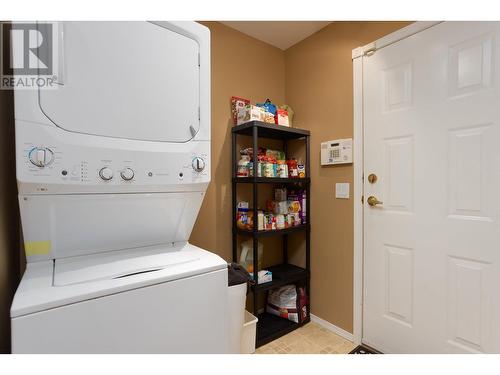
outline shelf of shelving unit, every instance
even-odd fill
[[[307,137],[311,134],[308,130],[276,125],[258,121],[252,121],[236,126],[232,127],[232,133],[235,134],[253,136],[254,129],[258,129],[259,137],[266,138],[284,140],[300,139],[301,138]]]
[[[273,276],[273,280],[271,282],[263,283],[256,285],[252,285],[252,290],[265,291],[292,283],[296,283],[301,282],[306,280],[309,276],[308,270],[291,264],[281,264],[269,267],[268,266],[268,270],[272,272]]]
[[[280,178],[258,177],[236,177],[232,179],[234,183],[275,183],[280,184],[278,183],[285,184],[303,184],[310,183],[310,178]]]
[[[308,229],[309,228],[307,224],[303,224],[283,229],[275,230],[259,230],[257,231],[241,229],[242,228],[236,228],[236,233],[245,236],[253,237],[251,236],[262,237],[279,236],[288,234]]]
[[[253,253],[254,269],[258,269],[258,239],[262,237],[277,236],[282,237],[282,263],[268,268],[273,274],[272,282],[253,285],[251,289],[253,293],[253,314],[258,317],[256,341],[256,347],[261,346],[297,328],[310,321],[310,186],[310,132],[306,130],[282,126],[255,121],[232,127],[232,188],[233,228],[232,233],[233,261],[237,262],[237,236],[244,236],[253,238]],[[291,184],[301,186],[306,190],[307,201],[306,214],[306,223],[296,226],[279,230],[258,230],[254,227],[251,231],[238,228],[236,224],[237,188],[241,184],[252,184],[253,202],[258,202],[258,184]],[[236,173],[237,169],[237,136],[252,136],[252,146],[254,150],[258,150],[258,142],[259,138],[283,140],[283,150],[287,156],[288,140],[303,140],[305,144],[305,158],[306,178],[278,178],[256,177],[237,177]],[[305,285],[307,297],[307,319],[299,324],[265,312],[258,315],[257,294],[292,283]],[[299,267],[288,263],[288,234],[304,232],[306,245],[305,268]],[[253,165],[257,165],[257,152],[253,152]],[[256,219],[258,210],[256,203],[252,210]]]
[[[296,323],[292,321],[265,312],[258,315],[257,330],[257,335],[256,339],[258,346],[262,346],[302,326],[310,321],[309,315],[306,320],[301,323]]]

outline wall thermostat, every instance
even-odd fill
[[[330,141],[322,142],[321,145],[321,165],[332,165],[341,164],[352,163],[352,137],[347,139],[339,139]]]

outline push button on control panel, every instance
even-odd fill
[[[99,175],[103,180],[108,181],[112,179],[113,177],[113,171],[112,169],[108,167],[104,167],[99,171]]]
[[[37,147],[32,149],[29,153],[28,157],[31,163],[36,166],[42,168],[51,164],[54,159],[54,155],[53,151],[48,148],[44,147]]]
[[[122,170],[120,174],[123,180],[128,181],[132,180],[134,177],[134,171],[130,168],[126,168]]]

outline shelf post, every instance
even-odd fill
[[[257,182],[258,152],[258,127],[254,125],[252,134],[253,136],[253,161],[253,185],[252,183],[253,191],[253,276],[256,286],[258,286],[258,238],[257,234],[258,228],[258,187]],[[253,309],[254,317],[258,315],[257,297],[257,293],[255,291],[253,294]]]
[[[238,262],[237,255],[237,243],[236,222],[237,224],[236,212],[237,196],[236,198],[237,190],[237,185],[234,179],[236,178],[237,158],[236,153],[237,145],[236,140],[237,142],[237,134],[233,132],[232,135],[232,155],[231,159],[232,163],[231,167],[232,173],[232,210],[231,214],[232,222],[232,258],[233,262]]]
[[[307,274],[306,281],[306,293],[308,300],[307,307],[307,317],[310,318],[311,301],[310,280],[311,275],[310,268],[310,231],[311,226],[310,219],[311,215],[310,210],[311,204],[310,183],[311,179],[310,172],[310,136],[306,136],[306,175],[309,179],[309,181],[306,185],[306,245],[306,270]]]

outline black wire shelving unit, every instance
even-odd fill
[[[253,314],[258,317],[256,341],[256,348],[282,336],[296,329],[310,321],[310,211],[310,203],[311,199],[310,190],[310,132],[306,130],[281,126],[258,121],[252,121],[232,128],[232,253],[233,262],[238,262],[237,237],[242,236],[253,238],[253,269],[258,271],[258,239],[262,237],[277,236],[282,237],[282,263],[268,268],[273,273],[273,281],[266,283],[258,284],[258,272],[255,272],[256,284],[252,286],[251,291],[253,295]],[[257,177],[256,168],[254,168],[254,177],[237,177],[237,136],[252,136],[253,158],[253,165],[257,166],[257,152],[260,138],[274,139],[283,141],[283,150],[287,158],[288,144],[289,140],[302,140],[305,145],[305,160],[306,178],[275,178]],[[297,226],[279,230],[259,230],[257,225],[259,184],[272,184],[285,186],[296,185],[302,186],[306,192],[306,223]],[[259,293],[265,293],[274,288],[277,288],[288,284],[299,284],[305,286],[307,297],[307,317],[303,322],[298,323],[264,312],[259,314],[257,297]],[[252,201],[254,222],[253,230],[244,230],[237,227],[237,218],[236,214],[237,202],[237,188],[239,184],[252,184]],[[305,236],[305,268],[299,267],[288,262],[288,235],[297,232],[303,232]]]

